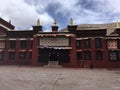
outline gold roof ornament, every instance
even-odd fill
[[[120,28],[119,23],[117,20],[116,24],[116,28]]]
[[[69,22],[70,26],[74,25],[73,24],[73,19],[71,17]]]
[[[57,23],[55,18],[53,25],[53,26],[57,26]]]
[[[37,26],[40,26],[40,20],[38,18],[37,22]]]

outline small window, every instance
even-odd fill
[[[26,59],[26,52],[20,52],[19,55],[19,59],[22,60]]]
[[[15,52],[9,52],[9,60],[14,60],[15,58]]]
[[[98,38],[96,39],[95,40],[95,47],[98,48],[102,48],[102,39]]]
[[[5,48],[5,41],[0,41],[0,48]]]
[[[85,49],[86,48],[90,48],[90,39],[86,39],[84,42]]]
[[[109,51],[109,60],[112,61],[118,61],[119,60],[118,56],[118,52],[116,51]]]
[[[77,60],[81,60],[81,52],[77,52]]]
[[[81,41],[79,40],[76,41],[76,46],[78,49],[81,48]]]
[[[117,46],[120,44],[116,43],[119,41],[115,40],[109,40],[108,39],[107,44],[108,49],[116,49],[120,46]],[[112,42],[112,43],[111,44],[111,42]]]
[[[22,49],[26,48],[26,40],[21,40],[20,43],[20,48],[24,48]]]
[[[91,52],[89,51],[85,51],[84,54],[84,59],[87,60],[91,60]]]
[[[4,52],[0,52],[0,60],[3,60],[4,58]]]
[[[10,48],[16,48],[16,41],[14,40],[12,41],[10,41]]]
[[[96,60],[103,60],[103,52],[101,51],[96,51]]]

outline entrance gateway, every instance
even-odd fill
[[[64,63],[69,63],[70,61],[70,51],[71,50],[67,49],[63,48],[65,49],[61,48],[63,49],[57,48],[39,48],[39,55],[38,62],[41,63],[48,65],[52,65],[50,64],[56,65],[60,65]]]
[[[65,64],[70,62],[70,50],[69,37],[63,36],[58,36],[60,35],[52,37],[48,35],[49,36],[41,36],[40,38],[38,51],[39,51],[38,63],[42,64],[41,63],[48,65],[51,64],[55,64],[60,65]]]

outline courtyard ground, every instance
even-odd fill
[[[39,67],[21,66],[22,67],[16,66],[0,66],[0,90],[120,90],[120,69],[115,70],[101,69],[92,69],[94,70],[88,69],[84,69],[66,68],[45,68]]]

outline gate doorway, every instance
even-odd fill
[[[58,50],[52,49],[50,49],[49,54],[49,58],[50,56],[49,61],[58,61],[58,57],[59,53]]]
[[[39,54],[38,59],[38,63],[41,63],[48,64],[49,58],[49,49],[45,48],[39,48]]]
[[[51,61],[58,61],[59,64],[65,63],[69,63],[70,61],[70,50],[62,49],[46,48],[39,48],[39,52],[38,63],[43,63],[48,64],[50,60]]]

